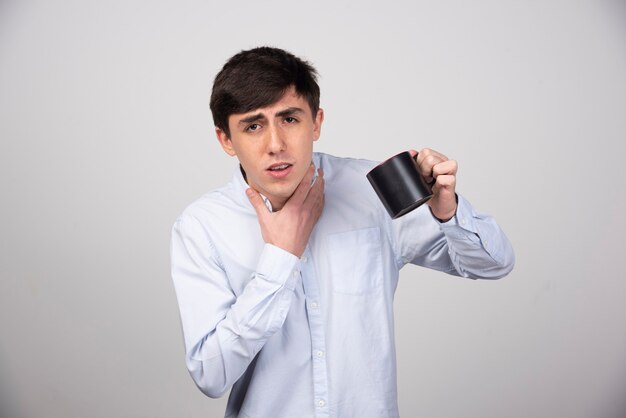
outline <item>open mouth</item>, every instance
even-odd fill
[[[282,162],[274,164],[267,168],[267,173],[272,177],[277,180],[286,178],[292,170],[293,165],[289,163]]]
[[[268,169],[269,171],[278,172],[283,171],[287,169],[293,165],[286,163],[281,163],[279,164],[275,164],[269,167]]]

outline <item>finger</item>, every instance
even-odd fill
[[[315,190],[312,189],[306,199],[303,206],[305,210],[308,210],[311,215],[311,219],[315,224],[322,214],[325,202],[324,188],[325,182],[324,183],[323,173],[320,168],[317,182],[320,183],[315,185]]]
[[[442,189],[454,191],[456,184],[456,176],[452,175],[439,175],[436,180],[435,184],[433,186],[433,191],[440,190],[444,190]]]
[[[315,187],[318,180],[322,182],[321,183],[319,187],[323,190],[324,186],[324,172],[322,168],[318,168],[317,171],[317,178],[312,186],[313,187]]]
[[[421,150],[420,150],[418,154],[417,155],[417,161],[418,165],[423,163],[425,159],[431,159],[434,157],[438,158],[442,161],[445,161],[449,159],[445,156],[445,155],[438,152],[429,148],[425,148]]]
[[[433,198],[429,200],[429,206],[436,212],[435,216],[440,219],[448,219],[455,210],[457,205],[456,200],[455,188],[456,182],[456,177],[449,175],[440,175],[437,179],[432,188],[433,194]]]
[[[424,177],[426,181],[430,183],[433,178],[433,168],[435,165],[448,160],[446,156],[436,151],[426,148],[419,152],[416,160],[420,174]]]
[[[441,162],[433,166],[432,172],[432,176],[436,179],[441,175],[456,175],[458,167],[457,161],[453,160],[449,160],[447,161]]]
[[[429,155],[422,159],[421,163],[422,164],[418,163],[418,169],[420,173],[425,179],[426,181],[430,183],[434,177],[433,169],[437,165],[444,162],[443,160],[438,157],[433,155]]]
[[[411,149],[409,150],[408,151],[413,159],[414,158],[418,155],[418,153],[416,150],[412,149]]]
[[[311,210],[313,217],[314,222],[316,223],[319,218],[320,218],[323,211],[325,202],[325,198],[324,194],[321,194],[321,195],[316,201],[314,206]]]
[[[324,191],[324,187],[325,183],[323,170],[318,168],[318,174],[317,178],[315,182],[309,191],[305,199],[304,204],[309,207],[313,207],[315,203],[323,197]]]
[[[266,215],[269,211],[263,199],[259,193],[255,190],[251,188],[246,189],[246,194],[249,200],[256,212],[258,217],[261,218]]]
[[[315,184],[320,175],[321,169],[322,168],[319,168],[313,177],[311,184],[311,189]]]
[[[305,199],[311,188],[311,182],[314,174],[315,166],[311,163],[301,182],[297,187],[293,194],[286,203],[291,205],[296,204],[301,204]]]

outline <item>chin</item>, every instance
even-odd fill
[[[299,179],[298,181],[291,184],[268,184],[267,187],[262,187],[265,192],[261,192],[266,196],[272,196],[278,199],[282,200],[286,200],[290,198],[294,193],[300,183],[303,179]]]
[[[275,196],[282,199],[289,199],[294,193],[296,189],[296,187],[291,187],[293,188],[279,190],[272,194]]]

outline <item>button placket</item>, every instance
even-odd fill
[[[307,249],[301,259],[301,265],[302,279],[306,300],[307,314],[312,347],[313,385],[313,401],[318,412],[319,416],[328,416],[328,389],[327,374],[326,351],[323,318],[320,302],[320,294],[314,264]]]

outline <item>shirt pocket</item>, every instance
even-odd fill
[[[361,295],[371,293],[381,288],[383,274],[382,255],[380,232],[379,227],[373,227],[334,234],[327,237],[329,266],[333,292],[352,295]]]

